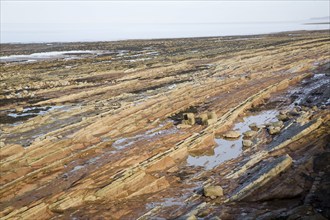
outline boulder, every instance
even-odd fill
[[[252,130],[250,130],[243,133],[244,134],[244,138],[248,138],[248,139],[253,137],[257,135],[257,132]]]
[[[186,125],[190,125],[190,126],[195,124],[195,120],[193,119],[189,119],[191,120],[182,120],[182,124]]]
[[[254,131],[257,131],[259,128],[256,123],[253,123],[249,125],[249,128]]]
[[[187,220],[197,220],[197,217],[194,215],[192,215],[188,217]]]
[[[23,112],[24,108],[20,106],[16,107],[15,106],[15,111],[18,112]]]
[[[249,147],[253,146],[253,142],[250,140],[243,140],[242,143],[243,147],[249,148]]]
[[[258,129],[262,129],[266,128],[266,125],[262,124],[260,125],[258,125]]]
[[[284,125],[283,121],[276,121],[278,122],[273,122],[268,125],[268,130],[269,134],[274,135],[279,133],[284,126]]]
[[[216,123],[217,121],[217,116],[215,112],[213,110],[212,112],[204,113],[200,115],[201,123],[204,125],[211,125]]]
[[[217,121],[217,119],[208,119],[206,123],[206,125],[211,125],[216,123]]]
[[[240,137],[240,133],[237,131],[229,131],[223,134],[224,139],[225,138],[239,138]]]
[[[217,116],[215,112],[216,111],[212,111],[207,114],[208,115],[208,119],[213,119],[217,120]]]
[[[194,125],[195,123],[195,118],[193,113],[185,113],[184,115],[183,113],[184,121],[183,119],[182,124],[190,125]]]
[[[281,121],[288,121],[289,119],[288,115],[286,114],[281,114],[277,115],[278,120]]]
[[[211,197],[209,198],[214,199],[218,197],[223,196],[223,190],[221,186],[215,185],[217,186],[205,186],[204,189],[204,195],[207,197]]]
[[[278,122],[274,122],[270,124],[270,126],[277,127],[278,127],[282,128],[284,125],[283,121],[276,121]]]
[[[300,114],[300,112],[296,109],[294,109],[288,113],[289,115],[294,116],[299,116]]]
[[[185,120],[190,119],[194,119],[194,113],[184,113],[183,116]]]
[[[201,122],[204,126],[205,125],[207,124],[208,116],[206,113],[204,113],[200,115]]]
[[[281,129],[281,127],[279,127],[269,126],[268,129],[269,134],[274,135],[280,133]]]

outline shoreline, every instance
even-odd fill
[[[50,52],[58,52],[72,50],[99,50],[94,47],[99,47],[103,45],[107,47],[102,49],[106,51],[108,47],[111,48],[128,48],[135,48],[134,44],[140,45],[141,44],[157,44],[163,42],[169,42],[167,43],[184,41],[191,42],[206,41],[214,39],[218,41],[235,41],[240,39],[245,40],[256,40],[266,38],[272,36],[279,37],[289,35],[296,36],[300,36],[309,33],[314,34],[321,33],[328,33],[330,29],[325,30],[311,30],[287,31],[272,33],[263,34],[241,35],[215,36],[204,37],[178,38],[171,38],[149,39],[133,39],[113,41],[106,41],[76,42],[55,42],[33,43],[7,43],[1,44],[0,53],[0,58],[9,56],[14,55],[27,55],[35,53]],[[6,62],[0,62],[1,64]],[[129,47],[126,45],[131,45]]]
[[[0,45],[18,45],[39,44],[63,44],[84,43],[98,43],[115,42],[136,41],[146,41],[167,40],[172,40],[179,39],[177,40],[190,39],[200,39],[211,38],[232,37],[257,36],[269,35],[280,34],[290,33],[303,32],[328,31],[330,31],[329,27],[326,29],[320,29],[308,30],[304,29],[298,30],[294,30],[269,32],[263,33],[252,34],[222,35],[198,36],[196,38],[195,36],[189,37],[170,37],[148,38],[129,38],[113,40],[99,40],[93,41],[95,40],[69,41],[44,41],[40,42],[36,41],[26,42],[9,42],[1,43],[0,41]],[[311,25],[330,24],[330,23],[306,23],[302,25]]]

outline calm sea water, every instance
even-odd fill
[[[3,24],[1,30],[1,43],[16,42],[59,42],[82,41],[107,41],[129,39],[141,39],[164,38],[193,37],[215,36],[244,35],[271,33],[286,31],[301,30],[313,30],[330,29],[330,24],[313,24],[307,25],[302,23],[292,22],[282,22],[280,23],[237,23],[229,24],[221,23],[189,24],[115,24],[78,24],[36,24],[27,26],[23,24]]]

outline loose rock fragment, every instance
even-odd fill
[[[215,112],[216,111],[211,111],[213,112],[209,112],[208,115],[208,119],[213,119],[217,120],[217,116]]]
[[[217,197],[223,196],[223,190],[221,186],[205,186],[204,189],[204,194],[206,197],[210,197],[211,199],[215,199]]]
[[[21,112],[25,109],[23,107],[19,106],[15,108],[16,112]]]
[[[283,121],[279,121],[271,123],[271,126],[278,127],[282,128],[284,125]]]
[[[257,131],[259,129],[256,123],[253,123],[249,125],[249,128],[254,131]]]
[[[229,131],[223,134],[224,139],[225,138],[239,138],[240,137],[240,133],[237,131]]]
[[[182,116],[184,116],[184,121],[183,119],[182,124],[190,125],[194,125],[195,123],[195,118],[193,113],[186,113]]]
[[[258,125],[258,129],[262,129],[266,128],[266,125],[262,124],[260,125]]]
[[[197,217],[194,215],[192,215],[188,217],[187,220],[197,220]]]
[[[268,130],[269,134],[274,135],[279,133],[284,126],[284,125],[283,121],[277,121],[279,122],[274,122],[269,124],[268,126]]]
[[[201,122],[204,126],[205,125],[207,124],[208,116],[206,113],[204,113],[200,115]]]
[[[206,125],[211,125],[216,123],[218,121],[215,119],[208,119],[206,123]]]
[[[250,140],[244,140],[242,141],[243,147],[251,147],[253,144],[254,143]]]
[[[288,113],[289,115],[294,116],[298,116],[301,114],[299,112],[296,108],[294,109]]]
[[[281,129],[280,127],[269,126],[268,129],[269,134],[274,135],[280,133]]]
[[[286,113],[282,113],[282,112],[278,115],[277,116],[278,120],[283,121],[288,121],[289,119],[288,115]]]
[[[216,123],[217,121],[217,116],[215,112],[213,110],[212,112],[204,113],[200,115],[201,121],[203,125],[211,125]]]
[[[249,139],[257,135],[257,132],[252,130],[248,131],[244,132],[246,133],[242,133],[244,134],[244,138]]]

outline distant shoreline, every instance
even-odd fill
[[[315,23],[304,23],[304,25],[321,25],[330,24],[330,22],[319,22]]]
[[[85,41],[50,41],[30,42],[3,42],[5,43],[0,42],[0,45],[13,45],[17,44],[19,45],[40,44],[62,44],[83,43],[89,43],[106,42],[110,42],[131,41],[142,41],[163,40],[184,39],[198,39],[209,38],[230,37],[237,37],[260,36],[278,34],[282,34],[291,33],[295,34],[301,32],[306,32],[325,31],[329,31],[330,29],[323,29],[307,30],[301,29],[303,30],[291,30],[287,31],[271,32],[267,33],[251,34],[231,35],[226,35],[220,36],[222,35],[206,36],[182,37],[154,38],[138,38],[110,40],[105,40]],[[306,25],[308,24],[312,24],[310,23],[306,23]]]
[[[14,43],[18,44],[22,43],[26,44],[37,43],[52,43],[57,42],[61,43],[76,42],[103,42],[129,40],[142,40],[163,39],[192,38],[220,36],[244,36],[279,33],[283,32],[304,30],[308,31],[329,29],[324,21],[304,21],[307,23],[301,22],[297,23],[279,24],[275,23],[269,24],[265,23],[261,24],[213,24],[203,25],[197,24],[194,26],[193,24],[185,25],[154,25],[140,26],[142,25],[115,26],[111,28],[105,27],[101,28],[89,29],[84,28],[71,31],[67,31],[63,32],[59,30],[54,32],[40,31],[36,30],[29,32],[7,32],[2,29],[1,34],[1,44],[8,43]]]

